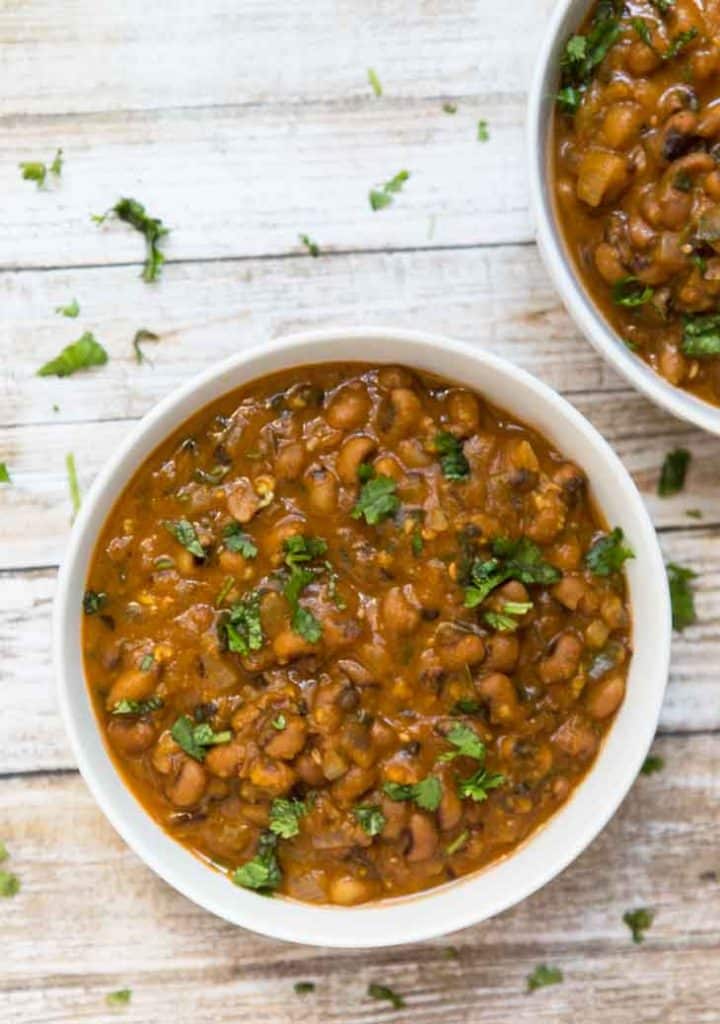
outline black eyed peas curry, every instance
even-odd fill
[[[568,40],[562,59],[554,138],[556,199],[560,225],[580,278],[598,306],[625,343],[671,383],[717,405],[720,398],[720,0],[604,0],[594,5],[583,29]]]
[[[252,383],[201,411],[148,459],[123,493],[104,528],[91,567],[84,602],[84,666],[98,717],[120,772],[147,811],[176,839],[223,870],[239,886],[307,901],[347,905],[421,890],[468,873],[512,850],[565,801],[589,768],[623,698],[630,652],[630,616],[622,565],[631,554],[618,527],[609,533],[593,506],[582,470],[563,458],[541,436],[460,386],[400,367],[328,364],[285,371]]]

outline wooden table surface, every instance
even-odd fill
[[[0,490],[0,830],[23,888],[1,904],[0,1021],[23,1024],[256,1022],[470,1024],[697,1024],[720,1021],[720,506],[720,441],[669,417],[637,394],[599,359],[570,323],[537,256],[528,208],[523,133],[526,83],[553,0],[274,0],[127,0],[115,4],[85,0],[6,0],[0,12],[2,55],[0,182],[0,461],[7,462],[14,482]],[[120,840],[98,810],[76,770],[56,708],[48,638],[55,577],[71,524],[64,456],[74,452],[83,489],[135,420],[168,391],[210,364],[250,344],[304,327],[358,323],[427,328],[461,338],[512,359],[566,395],[614,445],[646,498],[668,559],[696,568],[698,623],[675,637],[672,672],[655,747],[666,763],[659,775],[641,776],[609,827],[562,876],[512,911],[446,939],[387,951],[334,953],[270,941],[216,920],[157,879]],[[124,225],[94,226],[89,214],[105,211],[122,195],[134,196],[172,227],[162,281],[148,286],[138,278],[143,240]],[[83,331],[92,329],[111,355],[108,365],[64,380],[36,377],[37,368]],[[686,492],[664,501],[655,494],[663,454],[678,444],[691,449],[693,461]],[[50,160],[57,146],[66,153],[62,177],[42,190],[19,176],[19,160]],[[411,177],[391,208],[372,213],[367,190],[407,168]],[[657,916],[643,946],[633,945],[621,914],[638,904],[653,907]],[[565,983],[527,995],[525,978],[540,961],[561,967]],[[130,341],[141,326],[162,335],[146,364],[136,365]],[[403,993],[408,1007],[398,1012],[365,996],[372,980]],[[104,996],[126,986],[134,991],[126,1008],[110,1009]],[[323,255],[312,260],[297,239],[304,232],[319,242]],[[53,313],[75,296],[82,310],[75,321]],[[376,98],[367,82],[367,68],[376,68],[384,93]],[[316,992],[300,998],[292,989],[296,980],[314,980]],[[477,141],[477,120],[488,121],[490,141]]]

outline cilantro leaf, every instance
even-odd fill
[[[433,811],[437,810],[442,797],[442,786],[440,780],[433,776],[428,776],[416,784],[403,784],[391,782],[384,783],[383,790],[392,800],[405,802],[413,801],[422,809]]]
[[[252,559],[256,557],[258,553],[258,549],[252,538],[242,530],[241,525],[236,522],[232,522],[225,527],[223,531],[223,543],[226,549],[234,553],[238,553],[247,559]]]
[[[473,699],[461,698],[455,702],[451,709],[450,714],[455,715],[476,715],[482,710],[483,706],[481,702]]]
[[[223,625],[227,641],[228,649],[232,652],[246,656],[252,651],[260,650],[264,642],[264,637],[260,614],[260,593],[253,589],[238,602],[231,606],[228,616]]]
[[[681,447],[668,453],[664,459],[658,484],[658,494],[662,497],[670,496],[680,492],[683,488],[687,471],[691,460],[691,455],[689,451]]]
[[[691,42],[699,35],[697,29],[693,27],[680,33],[672,39],[668,48],[665,52],[661,54],[663,60],[667,61],[673,59]]]
[[[367,74],[368,76],[368,81],[376,97],[380,97],[382,94],[382,86],[377,74],[373,68],[368,68]]]
[[[367,990],[367,994],[374,999],[382,1000],[390,1002],[394,1009],[400,1009],[405,1007],[406,1003],[404,998],[396,993],[389,987],[374,983],[370,983]]]
[[[356,519],[364,518],[367,525],[375,525],[385,518],[395,515],[401,505],[396,493],[396,482],[390,477],[377,474],[363,484],[358,500],[351,513],[352,517]]]
[[[197,558],[202,559],[206,558],[206,552],[199,539],[195,528],[192,523],[185,519],[175,521],[171,520],[164,520],[162,524],[175,539],[188,551]]]
[[[434,443],[435,450],[441,457],[440,462],[443,474],[447,479],[455,481],[468,479],[470,472],[470,465],[464,454],[462,442],[449,432],[441,431],[436,435]]]
[[[5,462],[0,462],[0,483],[4,483],[9,484],[12,482],[11,477],[9,471]]]
[[[128,988],[124,988],[107,994],[106,999],[107,1006],[120,1006],[127,1005],[130,1003],[132,995],[132,990]]]
[[[449,101],[443,102],[442,108],[445,113],[453,115],[457,113],[458,107],[456,103]]]
[[[483,601],[493,589],[510,579],[515,579],[526,584],[536,584],[549,585],[560,579],[561,574],[554,566],[543,560],[540,548],[527,538],[523,537],[517,540],[498,538],[492,544],[492,557],[484,560],[476,559],[470,567],[470,584],[465,590],[465,607],[474,608]]]
[[[305,246],[309,253],[313,258],[317,258],[320,254],[320,250],[319,245],[306,234],[300,234],[298,237],[302,244]]]
[[[164,701],[158,697],[152,697],[144,700],[123,699],[116,703],[112,709],[111,714],[116,715],[143,715],[159,709],[164,706]]]
[[[502,786],[506,780],[502,774],[488,772],[485,768],[481,767],[472,775],[467,778],[458,780],[457,787],[458,795],[463,799],[471,799],[476,802],[482,802],[487,799],[488,791]]]
[[[69,376],[80,370],[84,370],[97,365],[104,365],[108,360],[108,355],[103,346],[99,344],[91,332],[86,332],[78,339],[64,348],[59,355],[42,366],[37,372],[37,376],[51,376],[64,377]]]
[[[706,358],[720,354],[720,314],[712,314],[708,315],[686,316],[683,320],[683,329],[682,350],[684,354],[693,358]]]
[[[60,176],[63,162],[62,157],[62,149],[58,149],[49,167],[43,162],[36,161],[32,162],[21,162],[19,166],[21,170],[23,180],[28,180],[33,181],[40,187],[44,186],[48,171],[56,176]]]
[[[641,769],[641,773],[645,775],[650,775],[661,771],[664,767],[664,760],[662,757],[655,755],[649,755],[644,762]]]
[[[650,29],[647,23],[641,18],[637,17],[631,19],[631,25],[639,37],[650,49],[655,50],[652,40]]]
[[[278,731],[282,731],[286,728],[287,722],[286,717],[281,711],[271,722],[272,727]]]
[[[171,736],[184,752],[197,761],[203,761],[208,747],[228,743],[232,738],[232,734],[229,730],[217,733],[206,723],[195,724],[188,715],[182,715],[176,720],[171,729]]]
[[[694,602],[694,597],[690,581],[697,577],[697,573],[690,569],[681,566],[675,563],[670,563],[666,566],[671,600],[673,629],[680,631],[696,622],[696,614]]]
[[[642,283],[636,276],[625,276],[614,284],[612,291],[613,302],[617,305],[628,308],[634,308],[645,304],[653,298],[654,289]]]
[[[268,895],[278,888],[282,879],[281,873],[276,854],[277,836],[271,832],[266,832],[261,835],[255,857],[236,869],[231,877],[234,884],[243,887]]]
[[[73,453],[67,453],[65,461],[68,484],[73,512],[73,518],[77,515],[81,504],[81,493],[77,473],[75,459]]]
[[[559,968],[549,966],[545,964],[539,964],[527,978],[527,992],[533,992],[540,988],[550,985],[561,983],[563,980],[563,973]]]
[[[324,538],[300,535],[292,535],[284,541],[285,557],[285,563],[291,568],[307,563],[327,553],[327,544]]]
[[[653,911],[644,907],[625,912],[622,919],[631,931],[633,942],[638,944],[643,942],[645,937],[645,932],[651,927],[654,917]]]
[[[76,318],[79,314],[80,308],[76,298],[74,298],[69,304],[56,307],[55,312],[69,318]]]
[[[315,991],[315,983],[304,981],[298,981],[293,986],[296,994],[301,995],[307,994]]]
[[[486,754],[485,744],[481,741],[474,729],[464,724],[459,723],[453,725],[445,737],[456,749],[442,754],[439,759],[442,762],[447,762],[461,756],[472,758],[482,762],[485,758]]]
[[[561,70],[561,90],[558,98],[562,109],[569,113],[574,113],[578,108],[583,94],[593,77],[596,68],[602,63],[610,48],[617,41],[621,30],[620,23],[612,3],[599,3],[589,32],[585,35],[573,35],[568,40],[560,60]]]
[[[617,526],[609,533],[597,539],[585,555],[585,562],[595,576],[606,577],[621,570],[625,561],[634,558],[633,550],[625,544],[623,530]]]
[[[145,342],[155,342],[160,340],[160,336],[146,329],[139,329],[135,334],[133,341],[133,347],[135,354],[136,363],[139,365],[145,362],[151,362],[145,355],[141,348],[141,344]]]
[[[369,191],[369,200],[372,211],[380,210],[390,205],[394,199],[394,195],[401,191],[405,182],[409,179],[410,175],[407,170],[402,170],[383,185]]]
[[[477,140],[481,142],[486,142],[490,140],[490,135],[487,121],[480,119],[477,124]]]
[[[21,886],[19,877],[5,870],[0,870],[0,897],[6,898],[10,898],[14,896],[19,892]]]
[[[155,281],[160,275],[165,256],[160,249],[160,240],[169,234],[169,230],[164,226],[162,220],[151,217],[147,214],[143,205],[132,198],[123,197],[106,214],[93,216],[96,223],[101,224],[112,215],[128,224],[144,236],[146,244],[146,257],[142,274],[143,280],[149,283]]]
[[[448,856],[452,856],[464,846],[470,835],[469,830],[464,830],[447,846],[445,851]]]
[[[386,819],[379,807],[371,805],[358,805],[354,810],[354,815],[360,825],[367,834],[372,837],[380,835],[386,823]]]
[[[323,632],[323,628],[322,624],[312,612],[302,606],[298,605],[293,611],[291,623],[293,630],[305,639],[308,643],[313,644],[317,643],[321,639]]]
[[[97,614],[107,601],[108,595],[104,592],[98,592],[91,590],[86,590],[83,596],[83,608],[84,614],[88,615]]]
[[[289,839],[299,834],[299,820],[307,812],[307,806],[303,801],[291,799],[278,798],[272,801],[270,810],[269,827],[274,834],[282,838]]]

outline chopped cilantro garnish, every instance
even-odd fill
[[[327,552],[327,543],[323,538],[303,535],[293,535],[285,540],[284,544],[286,565],[290,568],[308,563],[323,555]]]
[[[128,988],[124,988],[107,994],[106,999],[107,1006],[124,1006],[130,1003],[132,995],[132,990]]]
[[[400,502],[396,494],[396,483],[390,476],[378,475],[366,480],[359,495],[358,500],[351,513],[352,517],[356,519],[364,518],[367,525],[375,525],[384,519],[394,515],[400,507]]]
[[[230,730],[216,733],[207,723],[195,724],[188,715],[182,715],[176,720],[171,729],[171,736],[184,752],[197,761],[203,761],[208,747],[221,744],[228,743],[232,737]]]
[[[671,600],[673,629],[681,631],[696,621],[696,615],[693,592],[691,586],[691,580],[695,579],[697,575],[693,570],[681,566],[675,563],[670,563],[666,566]]]
[[[440,462],[443,474],[447,479],[455,481],[466,480],[470,473],[470,465],[464,454],[462,442],[449,432],[441,431],[436,436],[434,442],[435,451],[441,456]]]
[[[236,522],[232,522],[225,527],[223,531],[223,543],[226,549],[234,553],[238,553],[247,559],[254,559],[258,553],[258,549],[252,538],[242,530],[241,525]]]
[[[358,805],[354,810],[354,815],[366,834],[372,837],[380,835],[386,823],[386,819],[379,807],[370,805]]]
[[[414,557],[420,557],[422,554],[424,546],[423,538],[419,528],[417,526],[411,535],[411,547]]]
[[[456,715],[476,715],[482,710],[483,704],[475,699],[461,698],[455,702],[449,714]]]
[[[374,999],[382,1000],[390,1002],[394,1009],[400,1009],[406,1006],[404,998],[396,993],[389,987],[374,983],[368,985],[367,994]]]
[[[631,548],[626,545],[622,528],[616,527],[609,533],[596,540],[586,554],[585,560],[592,573],[597,576],[606,577],[621,570],[625,561],[634,558],[634,554]]]
[[[653,298],[654,289],[640,281],[637,277],[627,276],[617,281],[613,287],[612,292],[613,302],[617,305],[628,308],[633,308],[647,303]]]
[[[77,299],[73,298],[69,304],[56,307],[55,312],[69,318],[75,318],[79,315],[80,309]]]
[[[277,889],[281,881],[281,873],[275,852],[277,843],[277,836],[271,832],[266,832],[261,835],[258,845],[258,850],[254,858],[235,870],[232,876],[233,883],[239,886],[254,890],[264,894],[271,894],[273,890]]]
[[[476,802],[482,802],[487,799],[488,791],[502,786],[506,780],[502,774],[489,772],[481,766],[474,774],[467,778],[459,780],[457,784],[458,795],[464,799],[471,799]]]
[[[612,3],[600,3],[589,31],[586,35],[574,35],[568,40],[561,58],[561,90],[558,98],[562,109],[568,113],[574,113],[579,107],[583,93],[593,78],[595,70],[604,59],[610,48],[620,35],[620,23]]]
[[[142,343],[147,342],[155,342],[160,340],[159,335],[146,329],[141,329],[136,332],[133,341],[133,347],[135,354],[135,358],[138,365],[150,361],[141,348]]]
[[[163,224],[162,220],[151,217],[147,214],[143,205],[132,198],[122,198],[108,211],[102,215],[95,215],[93,219],[96,223],[100,224],[113,214],[119,219],[133,227],[144,236],[146,244],[146,258],[142,275],[143,280],[147,282],[153,282],[159,277],[165,258],[159,247],[161,239],[168,235],[169,231]]]
[[[289,839],[299,834],[299,820],[307,812],[307,806],[303,801],[291,799],[278,798],[272,801],[270,810],[269,825],[271,832],[284,839]]]
[[[83,596],[83,608],[84,614],[89,615],[96,614],[104,606],[107,601],[107,594],[104,592],[98,592],[91,590],[86,590]]]
[[[644,941],[646,931],[651,927],[654,917],[654,913],[650,909],[643,907],[626,912],[623,916],[622,920],[627,925],[631,932],[633,941],[638,944]]]
[[[685,355],[695,358],[703,358],[715,356],[720,354],[720,314],[711,314],[709,315],[685,316],[683,322],[683,330],[682,351]]]
[[[485,142],[489,141],[490,135],[487,121],[480,119],[477,124],[477,140],[481,142]]]
[[[470,834],[468,830],[464,830],[447,846],[445,851],[448,856],[452,856],[464,846],[468,839]]]
[[[646,22],[641,18],[637,17],[631,19],[631,25],[641,40],[650,48],[654,50],[655,48],[653,44],[650,29]]]
[[[658,494],[662,497],[670,496],[680,492],[683,488],[687,471],[691,460],[691,453],[685,449],[679,448],[667,453],[662,466],[658,487]]]
[[[367,74],[369,83],[376,97],[380,97],[382,94],[382,86],[377,74],[373,68],[368,68]]]
[[[20,891],[20,879],[16,875],[5,870],[0,870],[0,897],[7,898],[15,896]]]
[[[428,776],[416,784],[403,784],[391,782],[384,783],[383,790],[390,799],[397,801],[414,801],[418,807],[430,811],[436,811],[442,798],[442,786],[440,780],[433,776]]]
[[[394,195],[401,191],[405,183],[410,177],[408,170],[402,170],[391,179],[378,188],[370,190],[369,195],[369,199],[370,205],[373,211],[381,210],[389,205],[393,202]]]
[[[465,607],[474,608],[483,601],[493,589],[510,579],[515,579],[526,584],[552,584],[560,578],[560,572],[549,563],[544,561],[540,549],[531,541],[524,537],[517,540],[498,538],[492,544],[492,557],[484,560],[476,559],[470,567],[470,585],[465,588]]]
[[[11,478],[9,471],[5,462],[0,462],[0,483],[4,483],[8,484],[12,483]]]
[[[78,371],[99,365],[104,365],[108,360],[108,355],[103,346],[99,344],[91,332],[85,332],[79,339],[65,347],[58,356],[43,365],[37,372],[37,376],[50,376],[65,377],[73,374]]]
[[[457,104],[453,102],[447,101],[443,104],[442,108],[445,113],[453,115],[457,112],[458,108]]]
[[[644,762],[641,769],[641,773],[645,775],[650,775],[661,771],[664,767],[664,759],[657,755],[649,755]]]
[[[302,995],[314,992],[316,987],[315,983],[306,981],[298,981],[293,985],[295,994]]]
[[[484,762],[486,751],[485,745],[480,739],[474,729],[464,724],[459,723],[452,725],[445,738],[457,749],[440,754],[439,761],[444,762],[451,761],[460,756],[472,758]]]
[[[49,169],[45,163],[37,161],[33,162],[21,162],[19,166],[22,172],[22,179],[33,181],[40,187],[45,183],[48,171],[56,176],[60,176],[63,162],[62,155],[62,149],[58,149],[51,163]]]
[[[175,521],[171,520],[164,520],[162,524],[175,539],[188,551],[197,558],[202,559],[206,558],[206,552],[199,539],[195,528],[192,523],[185,519]]]
[[[260,612],[260,594],[254,589],[248,593],[238,602],[231,606],[226,621],[222,624],[227,640],[228,649],[232,652],[246,656],[252,651],[260,650],[264,641]]]
[[[317,258],[320,254],[320,250],[319,245],[306,234],[300,234],[298,237],[302,244],[305,246],[309,253],[313,258]]]
[[[79,485],[75,460],[73,453],[66,453],[66,470],[69,490],[73,512],[73,517],[77,515],[81,504],[81,493]]]
[[[532,602],[507,602],[503,604],[501,612],[489,611],[485,613],[483,617],[487,624],[493,628],[503,632],[513,632],[517,630],[519,626],[519,622],[517,616],[524,616],[533,606]]]
[[[533,992],[540,988],[550,985],[561,983],[563,980],[563,972],[558,968],[542,964],[537,966],[533,972],[527,978],[527,992]]]
[[[663,60],[669,60],[673,59],[691,42],[699,35],[697,29],[693,27],[680,33],[672,39],[667,50],[661,54]]]
[[[142,715],[150,713],[163,707],[164,703],[162,699],[158,697],[152,697],[145,700],[122,699],[113,706],[111,713],[114,715]]]

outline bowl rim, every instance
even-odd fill
[[[76,520],[58,578],[53,617],[53,649],[59,706],[78,766],[96,802],[128,846],[165,881],[195,903],[230,922],[271,937],[301,943],[342,948],[386,947],[435,937],[482,921],[518,903],[560,873],[601,831],[633,784],[654,736],[668,676],[671,622],[667,585],[656,586],[666,573],[653,525],[643,501],[623,464],[597,430],[565,399],[525,371],[483,349],[425,332],[380,327],[310,330],[254,346],[211,367],[170,393],[131,428],[90,487]],[[453,371],[453,363],[524,398],[523,404],[556,421],[571,444],[598,465],[598,474],[589,476],[592,489],[598,489],[601,470],[606,494],[616,496],[636,554],[628,572],[633,612],[633,640],[641,619],[646,642],[634,650],[628,677],[628,695],[590,771],[562,807],[511,854],[470,875],[418,894],[344,909],[284,899],[270,900],[236,887],[173,839],[149,816],[122,781],[107,752],[89,698],[80,649],[81,602],[88,564],[107,514],[136,469],[169,434],[209,401],[275,369],[333,361],[404,363],[457,379],[466,379]],[[524,421],[523,411],[473,382],[471,386]],[[625,740],[618,738],[618,724],[628,708]],[[257,373],[252,367],[269,362],[276,365]],[[334,351],[344,342],[354,355]],[[602,766],[606,779],[597,781]]]
[[[720,434],[720,409],[687,391],[673,385],[627,348],[589,296],[575,271],[557,222],[550,185],[550,137],[559,53],[569,34],[576,29],[596,0],[558,0],[542,40],[529,91],[526,125],[529,178],[530,207],[538,245],[544,264],[569,314],[587,340],[630,384],[668,412],[713,434]]]

